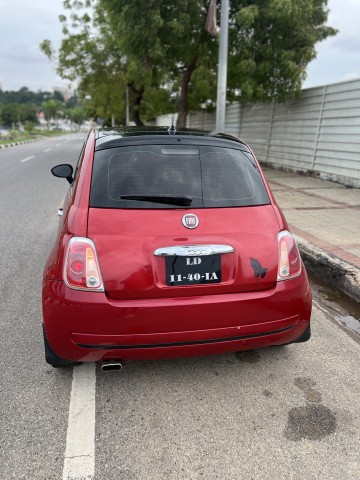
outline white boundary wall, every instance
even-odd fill
[[[250,145],[260,162],[271,164],[275,167],[307,172],[340,182],[350,186],[360,187],[360,79],[304,90],[300,99],[282,104],[257,104],[249,106],[242,106],[238,103],[227,105],[225,132],[241,138]],[[215,113],[208,113],[204,111],[188,115],[187,127],[212,131],[215,127]],[[168,125],[168,116],[157,118],[156,125]]]

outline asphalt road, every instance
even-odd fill
[[[73,378],[73,369],[57,370],[44,362],[41,326],[41,279],[43,265],[54,238],[58,222],[57,212],[67,188],[66,182],[51,176],[50,168],[58,163],[76,163],[85,136],[78,134],[0,150],[0,323],[1,357],[0,410],[0,479],[32,480],[93,478],[97,480],[280,479],[354,480],[360,478],[360,413],[358,408],[360,385],[359,365],[360,355],[360,337],[340,326],[333,312],[325,307],[314,292],[313,335],[309,343],[203,358],[127,364],[122,372],[101,372],[99,367],[78,366]],[[67,466],[72,460],[71,448],[78,449],[86,441],[89,450],[82,455],[85,467],[77,473],[67,473]],[[82,400],[77,387],[86,376],[87,381],[82,383]],[[80,398],[80,413],[73,405]]]

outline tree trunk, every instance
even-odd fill
[[[186,128],[186,123],[188,112],[188,89],[190,80],[193,73],[196,67],[197,57],[194,57],[190,63],[184,71],[182,76],[179,103],[179,111],[176,126],[177,129],[181,129]]]
[[[133,81],[132,82],[128,84],[128,86],[133,95],[132,96],[132,100],[131,104],[130,109],[131,116],[136,126],[143,126],[144,124],[141,119],[139,109],[141,102],[143,98],[144,89],[144,85],[138,89],[137,90],[135,86]]]

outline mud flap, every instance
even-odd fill
[[[43,329],[44,344],[45,352],[45,359],[48,364],[55,368],[68,367],[77,366],[75,365],[79,365],[83,362],[75,362],[67,360],[64,359],[55,354],[51,347],[47,338],[45,329],[44,325],[42,325]]]

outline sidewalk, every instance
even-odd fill
[[[291,231],[296,237],[305,265],[315,274],[345,293],[356,301],[360,302],[360,189],[349,188],[336,183],[294,173],[274,169],[264,165],[263,170],[275,197],[287,220]]]
[[[40,140],[44,139],[44,137],[40,138],[40,137],[38,138],[29,140],[25,140],[21,141],[13,142],[5,144],[0,144],[0,149],[5,148],[13,147],[14,146],[26,144],[34,142]]]

